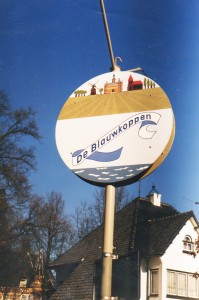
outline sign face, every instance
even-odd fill
[[[170,149],[174,138],[175,126],[174,114],[167,96],[158,84],[149,78],[139,74],[128,71],[116,71],[103,74],[88,81],[79,87],[68,99],[60,112],[56,126],[56,142],[59,153],[66,165],[78,176],[90,183],[99,186],[105,186],[109,184],[116,186],[120,186],[132,183],[146,176],[159,166],[167,155]]]

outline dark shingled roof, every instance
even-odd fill
[[[162,202],[160,207],[154,205],[147,199],[141,198],[137,198],[115,214],[114,239],[115,253],[120,256],[129,255],[131,251],[138,250],[140,251],[141,256],[162,256],[170,244],[174,239],[186,222],[189,219],[193,216],[193,212],[180,213],[170,205],[163,203]],[[103,238],[103,225],[93,231],[69,250],[54,261],[51,267],[55,269],[65,265],[66,267],[75,262],[76,264],[72,271],[51,298],[51,300],[56,300],[60,299],[65,300],[92,300],[93,286],[94,262],[102,256]]]
[[[172,242],[181,229],[185,224],[193,215],[191,211],[175,215],[149,221],[150,225],[149,226],[149,231],[150,239],[148,252],[149,256],[162,256],[166,250]]]

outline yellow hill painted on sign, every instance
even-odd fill
[[[115,93],[111,94],[96,95],[92,95],[80,97],[69,98],[64,105],[57,120],[89,117],[96,116],[116,114],[134,112],[171,108],[171,106],[167,96],[159,86],[158,88],[148,89]]]

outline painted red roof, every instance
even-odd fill
[[[134,80],[133,85],[142,85],[142,81],[138,80],[140,81],[135,81]]]
[[[133,81],[133,79],[131,75],[130,74],[128,81]]]

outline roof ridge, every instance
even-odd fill
[[[147,197],[137,197],[132,200],[133,201],[137,200],[140,201],[144,201],[150,203],[151,203]],[[178,212],[178,210],[172,205],[163,201],[161,201],[161,205],[163,205],[167,207],[173,208],[174,210]]]
[[[183,213],[179,213],[181,212],[172,215],[164,216],[159,218],[149,219],[148,222],[154,222],[164,220],[171,219],[177,217],[177,216],[190,215],[190,216],[193,215],[193,211],[191,210]]]

